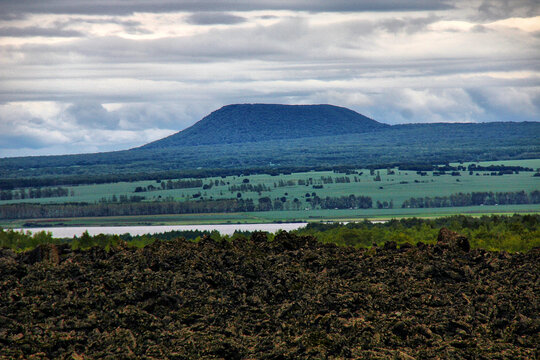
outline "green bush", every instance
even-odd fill
[[[366,221],[358,223],[336,224],[309,223],[305,228],[294,231],[297,235],[310,235],[325,243],[332,243],[342,246],[369,247],[374,244],[381,245],[388,241],[393,241],[400,245],[406,243],[415,244],[419,242],[428,243],[435,243],[440,229],[446,227],[468,237],[472,248],[481,248],[492,251],[525,252],[540,246],[540,215],[516,215],[510,216],[484,216],[477,218],[461,215],[432,219],[409,218],[376,224]],[[74,249],[87,249],[94,246],[99,246],[107,250],[123,242],[135,247],[143,247],[157,240],[169,240],[180,237],[193,241],[198,241],[205,235],[216,241],[250,237],[250,232],[239,232],[231,236],[221,235],[216,231],[181,231],[172,231],[160,234],[132,236],[128,234],[120,235],[108,235],[102,234],[91,236],[87,232],[68,241]],[[0,229],[0,246],[18,251],[28,250],[44,243],[59,243],[66,240],[54,239],[50,232],[41,231],[34,234]],[[269,242],[273,239],[274,234],[268,234]]]

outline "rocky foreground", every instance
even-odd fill
[[[344,248],[316,242],[313,238],[281,233],[270,243],[264,234],[256,233],[250,239],[221,242],[205,239],[198,243],[181,240],[155,243],[143,249],[119,247],[107,252],[99,248],[74,252],[67,246],[41,246],[30,252],[17,255],[10,250],[0,250],[0,358],[71,359],[109,358],[184,359],[327,359],[350,358],[386,359],[534,359],[540,357],[539,279],[540,249],[524,254],[498,253],[469,249],[467,239],[442,229],[437,245],[397,246],[387,242],[384,247],[365,249]]]

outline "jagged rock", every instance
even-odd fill
[[[461,250],[467,252],[470,250],[470,244],[468,238],[456,232],[450,230],[444,227],[440,229],[437,240],[437,243],[447,245],[453,250]]]
[[[308,247],[314,247],[317,243],[316,239],[310,236],[297,236],[284,231],[280,231],[274,238],[273,244],[278,248],[285,250],[297,250],[301,248]]]
[[[268,234],[267,232],[255,231],[257,232],[253,232],[250,238],[251,241],[255,243],[264,243],[268,241]]]
[[[10,258],[14,259],[16,258],[16,254],[13,250],[6,248],[0,248],[0,258]]]
[[[123,246],[106,251],[96,248],[72,251],[56,246],[68,255],[55,266],[45,266],[41,261],[55,257],[44,247],[19,255],[0,249],[0,358],[140,358],[311,359],[315,358],[430,359],[436,358],[527,359],[538,358],[538,333],[540,329],[538,294],[538,267],[540,252],[518,253],[498,253],[482,250],[450,251],[453,234],[443,236],[438,245],[397,246],[390,241],[380,248],[358,249],[319,243],[313,238],[282,232],[270,242],[262,232],[249,239],[237,238],[231,242],[206,239],[198,243],[182,240],[158,241],[140,250]]]
[[[47,262],[53,264],[58,264],[60,261],[60,255],[57,246],[54,244],[40,244],[34,249],[25,253],[22,257],[22,262],[29,264],[33,264],[37,262]]]
[[[414,247],[409,243],[404,243],[400,245],[399,250],[400,252],[404,252],[408,251]]]

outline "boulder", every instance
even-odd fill
[[[40,244],[34,249],[25,253],[22,258],[22,262],[28,264],[33,264],[39,262],[48,262],[54,264],[58,264],[60,261],[60,255],[57,246],[53,244]]]
[[[460,250],[466,252],[470,251],[470,245],[469,241],[467,237],[444,227],[440,229],[437,240],[437,244],[446,245],[452,250],[457,251],[455,250]]]

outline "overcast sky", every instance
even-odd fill
[[[181,1],[59,0],[0,0],[0,157],[91,152],[125,149],[141,145],[181,130],[222,106],[233,103],[333,104],[347,107],[383,123],[522,121],[540,121],[540,2],[536,0],[437,1],[433,0],[287,0],[185,0]]]

